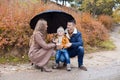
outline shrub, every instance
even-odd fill
[[[110,40],[105,40],[107,41],[101,42],[99,43],[98,46],[103,49],[106,50],[104,49],[108,50],[112,50],[116,48],[115,45],[116,44],[112,44],[114,43]]]
[[[102,15],[98,16],[98,21],[99,21],[109,30],[113,29],[112,28],[113,20],[110,16],[106,15]]]
[[[83,13],[80,24],[81,24],[81,28],[82,27],[84,31],[83,32],[85,41],[87,45],[95,46],[98,42],[107,40],[109,35],[108,36],[108,32],[106,28],[100,23],[94,20],[94,17],[93,19],[89,13]]]
[[[39,0],[0,0],[0,35],[0,48],[3,53],[0,53],[0,55],[6,55],[8,50],[8,54],[10,54],[9,52],[15,49],[17,49],[21,52],[18,52],[18,55],[22,55],[21,56],[28,52],[29,45],[28,47],[28,45],[30,37],[32,34],[32,30],[30,29],[29,22],[33,17],[43,11],[48,10],[61,10],[71,14],[76,20],[77,24],[77,28],[81,31],[85,45],[95,46],[98,42],[103,41],[108,39],[108,34],[106,29],[102,24],[97,21],[96,21],[92,18],[90,14],[86,13],[84,13],[83,12],[82,17],[80,12],[77,12],[72,9],[62,6],[57,5],[49,2],[46,4],[41,3],[41,1]],[[53,34],[52,34],[48,36],[48,43],[50,39],[51,41],[51,37],[53,37]],[[27,51],[25,50],[23,49],[27,49]],[[101,20],[102,22],[102,19],[98,19]],[[12,51],[11,54],[13,54]],[[106,23],[108,24],[107,21]],[[105,22],[104,20],[103,22]],[[22,52],[23,51],[25,52]]]

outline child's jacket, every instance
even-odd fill
[[[62,43],[60,44],[64,47],[62,48],[67,48],[66,44],[70,43],[69,42],[69,40],[65,35],[62,39]]]

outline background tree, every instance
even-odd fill
[[[58,2],[58,0],[54,0],[56,1],[57,4]]]
[[[59,1],[63,3],[61,4],[66,6],[66,2],[71,2],[75,0],[56,0],[57,3]]]
[[[115,5],[114,9],[120,8],[120,0],[115,0]]]
[[[120,8],[119,8],[114,11],[112,17],[113,15],[113,19],[115,23],[120,23]]]
[[[113,0],[83,0],[83,1],[80,8],[79,9],[83,11],[92,13],[93,15],[97,15],[104,14],[111,15],[112,14],[112,10],[115,5],[115,1]]]
[[[74,0],[70,3],[71,5],[71,7],[78,8],[80,7],[83,1],[84,0]]]
[[[51,0],[41,0],[42,2],[46,3]]]

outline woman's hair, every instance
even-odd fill
[[[30,45],[34,44],[34,34],[39,33],[41,33],[45,38],[46,34],[46,31],[47,33],[46,28],[47,27],[45,27],[47,23],[48,22],[43,19],[42,19],[38,20],[38,21],[33,32],[33,34],[30,38],[29,46],[32,46]]]
[[[60,30],[61,31],[65,32],[63,27],[61,25],[57,30],[57,34]]]
[[[43,19],[41,19],[39,20],[38,21],[36,25],[33,33],[40,32],[43,34],[45,31],[46,33],[46,29],[45,24],[48,22]]]

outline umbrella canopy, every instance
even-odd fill
[[[30,26],[33,30],[35,28],[36,24],[39,19],[43,19],[47,21],[48,27],[47,32],[50,33],[56,33],[57,29],[59,26],[63,26],[64,30],[66,28],[67,24],[68,21],[71,20],[76,20],[72,17],[73,16],[69,14],[59,10],[49,10],[44,12],[43,12],[37,15],[31,19],[30,24]]]

